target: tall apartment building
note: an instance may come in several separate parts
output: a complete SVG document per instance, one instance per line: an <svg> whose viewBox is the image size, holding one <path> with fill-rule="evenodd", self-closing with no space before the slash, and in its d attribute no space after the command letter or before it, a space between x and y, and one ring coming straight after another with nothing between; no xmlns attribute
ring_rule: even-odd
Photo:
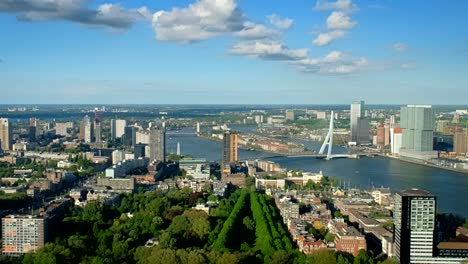
<svg viewBox="0 0 468 264"><path fill-rule="evenodd" d="M150 161L152 161L156 160L165 162L166 160L166 132L164 127L153 127L150 129L149 136L149 155Z"/></svg>
<svg viewBox="0 0 468 264"><path fill-rule="evenodd" d="M96 110L94 113L95 114L94 123L95 141L95 142L99 143L102 142L102 122L100 112Z"/></svg>
<svg viewBox="0 0 468 264"><path fill-rule="evenodd" d="M87 114L83 119L80 124L80 132L79 139L85 141L83 142L89 143L93 142L94 136L93 125L89 116Z"/></svg>
<svg viewBox="0 0 468 264"><path fill-rule="evenodd" d="M434 158L438 155L433 150L433 111L431 106L427 105L409 105L406 107L402 107L400 115L401 116L402 140L402 146L400 150L400 156L418 160L422 160Z"/></svg>
<svg viewBox="0 0 468 264"><path fill-rule="evenodd" d="M0 146L2 150L12 150L12 137L13 133L11 123L10 125L9 119L5 118L0 118L0 141L1 145Z"/></svg>
<svg viewBox="0 0 468 264"><path fill-rule="evenodd" d="M123 143L124 145L129 146L133 146L139 142L136 142L136 135L138 128L134 126L127 126L124 128Z"/></svg>
<svg viewBox="0 0 468 264"><path fill-rule="evenodd" d="M47 224L46 219L32 216L16 215L9 215L2 219L2 253L9 255L20 255L29 252L34 252L44 246L46 240L47 228Z"/></svg>
<svg viewBox="0 0 468 264"><path fill-rule="evenodd" d="M223 173L230 173L230 164L234 163L239 160L238 159L238 136L237 134L233 134L228 131L224 133L223 140L222 166Z"/></svg>
<svg viewBox="0 0 468 264"><path fill-rule="evenodd" d="M115 139L124 137L125 132L125 128L127 124L126 120L118 119L112 119L111 122L111 138L115 140Z"/></svg>

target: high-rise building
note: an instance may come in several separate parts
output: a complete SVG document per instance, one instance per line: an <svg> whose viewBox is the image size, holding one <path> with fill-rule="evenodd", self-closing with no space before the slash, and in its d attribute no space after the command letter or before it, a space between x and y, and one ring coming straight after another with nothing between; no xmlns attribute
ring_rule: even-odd
<svg viewBox="0 0 468 264"><path fill-rule="evenodd" d="M5 118L0 118L0 146L2 150L12 150L12 133L13 135L12 127L9 121L9 119Z"/></svg>
<svg viewBox="0 0 468 264"><path fill-rule="evenodd" d="M351 137L351 141L354 142L358 143L359 139L359 131L358 133L359 127L358 121L360 118L364 118L364 101L360 101L356 102L353 102L351 105L350 121Z"/></svg>
<svg viewBox="0 0 468 264"><path fill-rule="evenodd" d="M150 153L149 154L150 161L152 161L156 160L165 162L166 154L166 137L165 139L166 132L164 127L153 127L150 129L149 136L149 145L148 143Z"/></svg>
<svg viewBox="0 0 468 264"><path fill-rule="evenodd" d="M404 190L395 194L394 225L394 244L395 256L399 259L401 264L420 263L429 263L425 261L433 257L436 208L436 197L432 194L424 190L416 189Z"/></svg>
<svg viewBox="0 0 468 264"><path fill-rule="evenodd" d="M463 154L468 152L468 131L467 129L459 128L454 134L454 152L460 153Z"/></svg>
<svg viewBox="0 0 468 264"><path fill-rule="evenodd" d="M433 114L432 107L427 105L409 105L406 107L401 107L401 126L403 133L402 142L402 146L400 150L400 156L418 160L422 160L434 158L438 155L433 150Z"/></svg>
<svg viewBox="0 0 468 264"><path fill-rule="evenodd" d="M102 122L100 112L97 110L95 110L94 115L95 113L94 123L95 141L95 142L99 143L102 142Z"/></svg>
<svg viewBox="0 0 468 264"><path fill-rule="evenodd" d="M402 145L402 129L399 127L394 127L390 128L390 139L391 153L394 154L399 154L400 149Z"/></svg>
<svg viewBox="0 0 468 264"><path fill-rule="evenodd" d="M239 160L238 159L238 135L236 134L231 133L228 131L224 133L223 140L222 166L223 173L230 173L230 164L234 163Z"/></svg>
<svg viewBox="0 0 468 264"><path fill-rule="evenodd" d="M127 124L126 120L118 119L112 119L111 122L111 138L114 140L118 138L122 138L125 133L125 128Z"/></svg>
<svg viewBox="0 0 468 264"><path fill-rule="evenodd" d="M399 259L401 264L460 264L467 260L465 251L463 249L467 247L458 244L451 246L445 242L439 244L438 249L436 249L434 242L436 222L436 197L427 191L418 189L408 189L396 193L394 197L394 210L393 214L394 232L394 256Z"/></svg>
<svg viewBox="0 0 468 264"><path fill-rule="evenodd" d="M360 119L359 117L357 121L356 136L354 143L355 142L360 145L368 144L370 141L370 132L369 134L370 128L370 124L369 126L370 121L369 119L365 117L361 117Z"/></svg>
<svg viewBox="0 0 468 264"><path fill-rule="evenodd" d="M380 125L377 129L377 142L376 142L378 147L383 147L385 142L385 129L383 125Z"/></svg>
<svg viewBox="0 0 468 264"><path fill-rule="evenodd" d="M87 115L86 115L81 122L80 127L80 134L79 139L83 140L84 142L89 143L93 142L94 136L93 125L89 116Z"/></svg>
<svg viewBox="0 0 468 264"><path fill-rule="evenodd" d="M136 142L136 137L137 127L133 126L126 126L124 130L123 140L123 144L129 146L133 146L139 142Z"/></svg>
<svg viewBox="0 0 468 264"><path fill-rule="evenodd" d="M384 128L384 146L386 146L390 145L390 127L389 125L385 125Z"/></svg>
<svg viewBox="0 0 468 264"><path fill-rule="evenodd" d="M32 216L16 215L9 215L2 219L2 253L9 255L21 255L30 252L34 252L43 247L46 240L47 226L46 219Z"/></svg>

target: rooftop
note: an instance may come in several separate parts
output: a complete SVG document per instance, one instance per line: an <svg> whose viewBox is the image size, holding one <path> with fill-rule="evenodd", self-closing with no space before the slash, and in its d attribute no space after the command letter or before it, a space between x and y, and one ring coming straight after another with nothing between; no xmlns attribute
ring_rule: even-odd
<svg viewBox="0 0 468 264"><path fill-rule="evenodd" d="M428 191L415 188L410 189L404 190L403 190L397 193L400 194L402 196L434 196L433 194Z"/></svg>

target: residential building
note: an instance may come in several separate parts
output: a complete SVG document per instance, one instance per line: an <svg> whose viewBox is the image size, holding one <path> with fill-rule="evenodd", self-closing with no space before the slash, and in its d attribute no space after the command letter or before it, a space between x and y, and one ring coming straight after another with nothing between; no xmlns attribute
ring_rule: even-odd
<svg viewBox="0 0 468 264"><path fill-rule="evenodd" d="M3 150L12 150L12 144L13 142L12 137L13 135L12 126L7 118L0 118L0 149Z"/></svg>
<svg viewBox="0 0 468 264"><path fill-rule="evenodd" d="M63 136L65 137L70 136L69 131L69 130L73 129L73 122L66 122L62 123L56 123L55 126L55 134L58 135Z"/></svg>
<svg viewBox="0 0 468 264"><path fill-rule="evenodd" d="M127 124L126 120L120 119L112 119L111 122L111 138L114 140L118 138L122 138L124 136L125 132L125 128L127 125Z"/></svg>
<svg viewBox="0 0 468 264"><path fill-rule="evenodd" d="M224 133L223 140L222 166L222 172L225 173L230 173L230 165L235 162L238 161L238 136L237 134L233 134L228 131Z"/></svg>
<svg viewBox="0 0 468 264"><path fill-rule="evenodd" d="M134 126L126 126L124 129L124 134L122 138L123 138L123 144L127 146L133 146L139 142L136 142L136 135L138 128Z"/></svg>
<svg viewBox="0 0 468 264"><path fill-rule="evenodd" d="M437 152L433 151L433 111L431 106L427 105L409 105L406 107L401 107L401 113L402 141L402 146L400 149L400 156L411 159L418 160L426 160L437 157Z"/></svg>
<svg viewBox="0 0 468 264"><path fill-rule="evenodd" d="M96 110L94 113L95 115L94 122L95 140L96 143L101 143L102 141L102 122L100 114L100 112Z"/></svg>
<svg viewBox="0 0 468 264"><path fill-rule="evenodd" d="M295 119L295 115L293 110L286 110L285 112L285 116L286 120L289 120L294 121Z"/></svg>
<svg viewBox="0 0 468 264"><path fill-rule="evenodd" d="M149 148L149 157L151 161L155 160L165 162L166 160L166 132L164 127L152 127L150 130L149 135L149 139L150 139L148 144ZM137 142L140 143L144 143L142 142Z"/></svg>
<svg viewBox="0 0 468 264"><path fill-rule="evenodd" d="M2 253L8 255L19 255L31 252L35 252L42 247L43 247L46 240L47 228L47 223L45 218L26 215L8 215L2 219Z"/></svg>
<svg viewBox="0 0 468 264"><path fill-rule="evenodd" d="M402 145L402 129L399 127L392 127L390 130L390 139L391 153L394 154L399 154L400 149Z"/></svg>
<svg viewBox="0 0 468 264"><path fill-rule="evenodd" d="M93 125L89 116L86 115L81 122L80 127L80 135L79 139L83 140L84 142L89 143L94 142L94 136Z"/></svg>
<svg viewBox="0 0 468 264"><path fill-rule="evenodd" d="M335 239L334 243L337 251L341 251L349 253L354 256L358 256L359 250L367 250L367 244L364 236L354 227L350 226L351 227L345 227L339 228L335 234Z"/></svg>

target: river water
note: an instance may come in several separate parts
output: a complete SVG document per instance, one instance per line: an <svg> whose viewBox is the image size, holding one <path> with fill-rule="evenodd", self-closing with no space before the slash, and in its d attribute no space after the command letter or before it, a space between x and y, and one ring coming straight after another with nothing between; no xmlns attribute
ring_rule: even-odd
<svg viewBox="0 0 468 264"><path fill-rule="evenodd" d="M315 159L308 157L298 157L294 158L284 157L271 157L275 155L268 153L239 149L239 159L267 159L278 163L283 167L289 169L297 169L315 172L322 171L324 175L335 177L346 183L350 182L351 187L368 188L373 186L378 187L390 187L393 192L409 188L419 188L428 190L436 195L438 212L452 213L467 217L468 211L468 174L459 173L382 157L354 159L338 159L329 161ZM167 137L167 151L175 153L177 142L181 143L181 154L188 154L198 158L205 158L210 161L220 161L222 151L222 143L204 138L182 133L194 131L190 129L184 129L176 132L169 131ZM294 141L303 143L311 149L318 150L321 144L317 142L298 140ZM333 146L333 153L343 153L344 148L337 146ZM251 131L253 127L240 127L235 130Z"/></svg>

